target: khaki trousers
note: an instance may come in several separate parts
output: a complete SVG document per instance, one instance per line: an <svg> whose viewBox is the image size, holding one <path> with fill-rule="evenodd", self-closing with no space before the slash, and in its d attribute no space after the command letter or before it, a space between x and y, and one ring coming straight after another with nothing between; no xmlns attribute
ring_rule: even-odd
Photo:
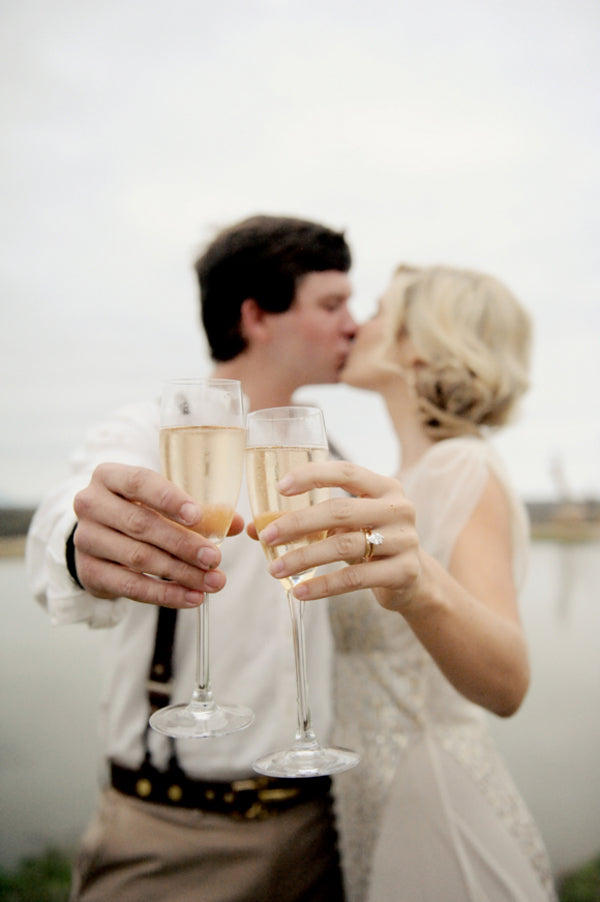
<svg viewBox="0 0 600 902"><path fill-rule="evenodd" d="M229 816L151 804L125 796L109 788L103 792L99 809L84 837L74 869L71 902L343 902L336 833L333 826L330 799L320 799L302 804L262 821L235 819Z"/></svg>

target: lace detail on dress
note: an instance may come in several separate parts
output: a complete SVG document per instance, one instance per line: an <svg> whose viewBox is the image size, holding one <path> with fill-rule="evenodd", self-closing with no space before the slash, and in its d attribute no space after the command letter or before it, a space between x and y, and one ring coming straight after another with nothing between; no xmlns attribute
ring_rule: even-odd
<svg viewBox="0 0 600 902"><path fill-rule="evenodd" d="M336 663L336 683L339 689L337 703L347 709L343 727L336 731L333 739L336 744L356 750L361 754L361 761L357 768L334 777L334 790L339 823L340 842L348 902L361 902L366 896L372 858L387 793L408 743L408 736L400 727L398 706L392 694L383 687L380 679L375 676L376 668L369 666L372 662L363 655L342 655Z"/></svg>
<svg viewBox="0 0 600 902"><path fill-rule="evenodd" d="M409 733L422 725L427 655L399 615L382 610L368 591L330 600L330 616L336 645L335 674L336 725L333 743L359 751L362 760L357 768L336 777L334 782L347 902L362 902L366 897L373 853L388 792L409 742ZM394 637L392 649L388 647L390 634ZM399 628L406 641L400 641Z"/></svg>
<svg viewBox="0 0 600 902"><path fill-rule="evenodd" d="M506 829L515 839L525 857L530 861L550 899L557 899L549 860L542 839L529 811L487 732L478 725L466 725L461 727L435 728L432 732L440 744L467 772Z"/></svg>

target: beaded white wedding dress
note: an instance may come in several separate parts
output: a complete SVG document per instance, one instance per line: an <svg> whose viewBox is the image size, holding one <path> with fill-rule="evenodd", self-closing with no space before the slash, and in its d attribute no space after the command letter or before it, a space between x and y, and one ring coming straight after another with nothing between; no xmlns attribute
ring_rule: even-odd
<svg viewBox="0 0 600 902"><path fill-rule="evenodd" d="M336 645L336 744L358 750L362 757L359 767L336 777L335 784L342 856L349 902L545 902L556 899L549 862L539 832L488 734L485 712L458 693L445 678L399 614L382 609L369 592L358 592L331 600L331 617ZM439 441L402 479L406 495L415 505L421 546L447 567L456 538L477 504L491 469L504 485L511 509L515 579L521 584L529 540L527 519L522 505L510 487L500 460L488 443L475 437Z"/></svg>

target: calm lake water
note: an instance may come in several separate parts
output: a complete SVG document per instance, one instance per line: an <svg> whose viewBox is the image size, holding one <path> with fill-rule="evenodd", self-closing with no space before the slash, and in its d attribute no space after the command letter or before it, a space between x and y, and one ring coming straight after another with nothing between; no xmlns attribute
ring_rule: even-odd
<svg viewBox="0 0 600 902"><path fill-rule="evenodd" d="M533 683L520 713L510 720L492 720L493 731L516 780L541 829L557 875L576 866L600 851L600 549L599 543L566 544L534 543L527 585L522 600L522 613L531 648ZM98 750L96 715L101 676L102 634L77 626L54 629L28 592L21 558L0 559L0 593L3 628L0 649L2 680L0 751L0 865L12 868L23 856L40 852L50 846L73 847L95 805Z"/></svg>

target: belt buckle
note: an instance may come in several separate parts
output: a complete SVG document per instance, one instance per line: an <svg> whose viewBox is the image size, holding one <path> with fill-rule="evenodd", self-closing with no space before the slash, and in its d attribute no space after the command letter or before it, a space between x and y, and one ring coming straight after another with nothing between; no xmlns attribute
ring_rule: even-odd
<svg viewBox="0 0 600 902"><path fill-rule="evenodd" d="M244 819L253 820L265 820L278 814L280 810L278 803L282 803L290 800L298 796L301 791L297 788L279 788L263 788L256 791L257 799L243 814Z"/></svg>
<svg viewBox="0 0 600 902"><path fill-rule="evenodd" d="M235 802L242 799L246 792L253 794L253 799L247 808L235 811L235 816L248 820L264 820L277 815L278 804L289 800L299 795L300 791L297 787L270 787L270 779L263 777L234 781L231 785L231 792L227 795L233 795L233 799L227 801Z"/></svg>
<svg viewBox="0 0 600 902"><path fill-rule="evenodd" d="M300 789L296 787L285 788L281 787L274 788L267 788L258 790L257 794L260 801L263 802L281 802L289 800L296 797L300 794Z"/></svg>
<svg viewBox="0 0 600 902"><path fill-rule="evenodd" d="M276 812L269 809L262 801L256 801L251 804L251 806L244 811L239 813L237 816L244 820L251 820L262 821L267 819L276 814Z"/></svg>

